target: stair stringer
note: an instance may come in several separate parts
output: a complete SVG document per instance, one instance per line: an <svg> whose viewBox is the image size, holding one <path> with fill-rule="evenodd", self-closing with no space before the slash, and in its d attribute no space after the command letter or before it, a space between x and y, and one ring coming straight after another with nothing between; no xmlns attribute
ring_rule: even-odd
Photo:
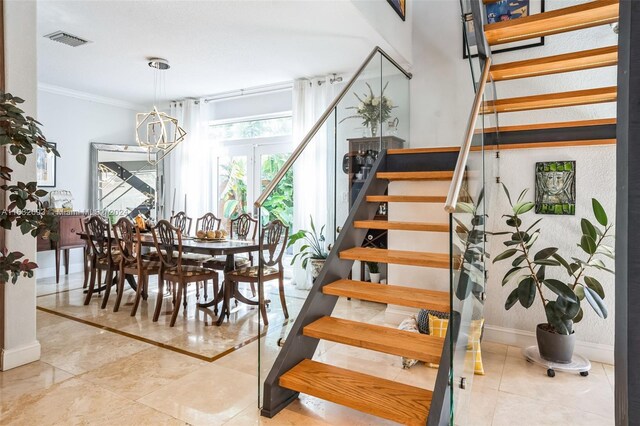
<svg viewBox="0 0 640 426"><path fill-rule="evenodd" d="M331 315L338 300L337 296L327 295L322 292L323 286L347 276L351 270L353 264L353 260L343 260L339 258L340 251L347 248L359 247L366 236L367 230L354 228L353 223L357 220L371 220L378 209L378 204L366 202L366 196L373 195L383 195L387 189L388 181L376 178L377 172L387 171L387 154L383 151L374 164L369 177L364 184L334 245L319 275L315 281L303 306L275 362L264 383L264 391L262 415L271 418L297 398L298 392L283 388L279 384L280 376L291 369L303 360L312 358L320 340L302 335L304 327L322 317Z"/></svg>

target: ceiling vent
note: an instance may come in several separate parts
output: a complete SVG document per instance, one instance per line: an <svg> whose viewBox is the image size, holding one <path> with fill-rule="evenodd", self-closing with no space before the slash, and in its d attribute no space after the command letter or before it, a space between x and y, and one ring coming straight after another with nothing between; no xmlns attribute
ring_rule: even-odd
<svg viewBox="0 0 640 426"><path fill-rule="evenodd" d="M91 42L78 37L61 31L58 31L53 33L46 35L44 37L63 44L73 47L80 46Z"/></svg>

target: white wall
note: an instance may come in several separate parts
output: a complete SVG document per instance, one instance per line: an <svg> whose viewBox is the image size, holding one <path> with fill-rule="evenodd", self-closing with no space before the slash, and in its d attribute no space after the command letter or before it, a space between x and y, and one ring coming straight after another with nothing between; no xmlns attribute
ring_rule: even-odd
<svg viewBox="0 0 640 426"><path fill-rule="evenodd" d="M56 143L61 156L57 161L56 188L45 188L50 191L57 189L70 190L74 196L74 210L84 210L90 208L90 146L91 142L122 144L135 144L135 112L134 107L128 107L117 102L98 98L96 102L91 100L91 95L81 95L77 92L68 91L68 95L60 89L52 90L45 87L38 91L38 116L43 125L43 131L48 140ZM55 275L54 251L38 252L38 278ZM82 250L71 250L71 271L82 271Z"/></svg>
<svg viewBox="0 0 640 426"><path fill-rule="evenodd" d="M36 2L4 1L5 61L6 88L9 92L28 101L20 106L29 115L36 116L37 95L36 60ZM36 302L35 279L21 277L15 285L8 283L0 284L0 345L0 370L6 370L38 360L40 356L40 345L36 337ZM21 251L29 259L34 260L36 252L35 239L28 234L24 236L17 228L6 232L6 246L9 251ZM14 170L12 174L13 182L21 181L26 182L35 181L36 177L34 156L29 156L26 165L20 165L8 155L7 165Z"/></svg>
<svg viewBox="0 0 640 426"><path fill-rule="evenodd" d="M407 0L406 11L407 18L404 22L387 1L381 0L351 0L356 7L362 14L372 27L374 27L387 43L392 50L387 52L397 61L404 65L412 63L413 52L412 47L413 40L412 35L412 29L414 22L411 17L414 12L412 1Z"/></svg>
<svg viewBox="0 0 640 426"><path fill-rule="evenodd" d="M413 4L413 79L411 83L411 146L459 146L462 140L473 97L469 65L462 57L462 40L459 5L457 1L441 0L417 1ZM611 218L615 216L615 146L598 147L515 150L502 152L499 169L495 166L495 172L515 192L525 187L534 190L534 166L536 161L577 160L577 202L576 215L563 217L530 215L533 220L544 216L544 236L538 240L537 247L556 246L568 257L580 255L580 250L575 245L581 235L579 221L581 217L591 217L591 197L599 198ZM508 265L497 264L490 269L485 313L487 327L486 338L522 345L530 343L536 323L545 320L540 304L528 310L516 306L506 313L503 303L512 287L502 288L501 279ZM560 75L497 83L497 95L502 98L616 85L616 70L612 67ZM617 44L617 38L608 25L572 33L547 37L544 46L494 55L494 62L501 63L535 57L539 57ZM611 361L613 353L614 308L613 275L597 273L596 277L602 282L607 294L605 301L609 309L609 319L601 320L586 306L584 321L576 326L580 348L600 360ZM578 120L615 117L615 104L596 105L500 115L500 125ZM440 275L429 270L422 271L395 267L390 270L390 282L402 283L408 280L410 285L439 281ZM505 200L497 185L492 184L489 226L493 229L503 229L500 217L505 211ZM570 0L546 0L546 11L585 2ZM410 212L400 206L390 210L391 219L406 220ZM496 237L491 252L498 254L502 249L501 241ZM433 245L437 238L425 236L422 245ZM389 242L399 244L399 238L392 234ZM448 248L442 244L441 252Z"/></svg>

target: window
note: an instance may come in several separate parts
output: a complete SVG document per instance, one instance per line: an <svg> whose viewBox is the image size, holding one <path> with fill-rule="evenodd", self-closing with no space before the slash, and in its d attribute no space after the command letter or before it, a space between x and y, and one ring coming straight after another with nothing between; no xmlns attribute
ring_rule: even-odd
<svg viewBox="0 0 640 426"><path fill-rule="evenodd" d="M220 141L258 138L266 137L289 136L292 134L292 119L291 115L277 117L247 120L216 124L211 126L211 137L216 140L222 140Z"/></svg>

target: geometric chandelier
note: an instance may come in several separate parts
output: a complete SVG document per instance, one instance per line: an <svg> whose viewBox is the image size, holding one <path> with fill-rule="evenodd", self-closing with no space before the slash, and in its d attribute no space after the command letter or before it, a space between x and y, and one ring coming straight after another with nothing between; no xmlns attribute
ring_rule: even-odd
<svg viewBox="0 0 640 426"><path fill-rule="evenodd" d="M170 116L164 112L159 112L154 104L152 111L145 113L136 113L136 141L138 145L147 149L148 153L148 163L155 165L171 152L176 146L184 140L187 133L183 128L178 125L178 120ZM160 75L159 71L163 71L170 68L168 61L160 58L151 58L148 65L156 71L154 84L155 92L155 99L157 104L159 79Z"/></svg>
<svg viewBox="0 0 640 426"><path fill-rule="evenodd" d="M147 148L148 154L148 162L154 166L173 150L179 143L183 141L186 135L186 131L178 125L178 120L170 116L164 112L159 112L155 105L152 111L147 113L136 113L136 141L139 146ZM161 153L159 159L157 153Z"/></svg>

